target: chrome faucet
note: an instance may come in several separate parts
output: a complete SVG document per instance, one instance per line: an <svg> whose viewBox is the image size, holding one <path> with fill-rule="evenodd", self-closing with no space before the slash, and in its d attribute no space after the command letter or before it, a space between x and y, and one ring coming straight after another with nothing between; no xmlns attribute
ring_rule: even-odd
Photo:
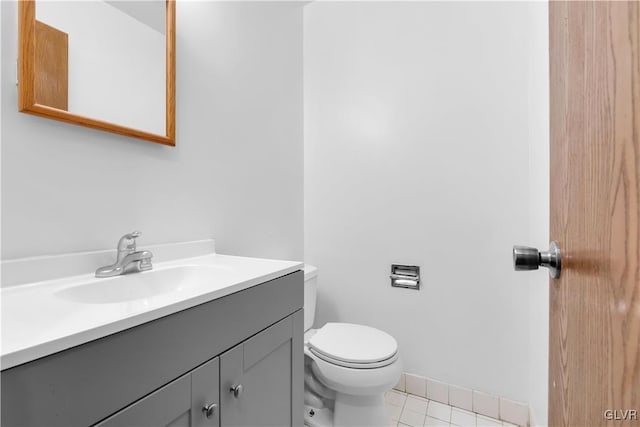
<svg viewBox="0 0 640 427"><path fill-rule="evenodd" d="M139 272L152 269L151 259L153 255L150 251L145 250L141 251L136 251L136 238L142 234L138 230L120 237L117 247L117 258L115 263L111 265L101 267L96 270L95 275L98 278L110 277L132 272Z"/></svg>

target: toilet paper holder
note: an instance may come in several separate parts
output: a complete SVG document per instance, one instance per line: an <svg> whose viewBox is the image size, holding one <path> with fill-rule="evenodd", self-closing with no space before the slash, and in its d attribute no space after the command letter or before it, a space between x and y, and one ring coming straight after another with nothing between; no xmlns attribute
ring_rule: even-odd
<svg viewBox="0 0 640 427"><path fill-rule="evenodd" d="M419 290L420 288L420 266L415 266L392 264L390 278L392 287L396 287Z"/></svg>

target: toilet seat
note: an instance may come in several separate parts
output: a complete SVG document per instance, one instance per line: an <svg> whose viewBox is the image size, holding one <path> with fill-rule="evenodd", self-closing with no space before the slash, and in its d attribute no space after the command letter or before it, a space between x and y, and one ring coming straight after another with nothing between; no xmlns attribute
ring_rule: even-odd
<svg viewBox="0 0 640 427"><path fill-rule="evenodd" d="M398 359L397 342L393 337L382 331L368 326L345 323L328 323L309 338L307 345L310 352L324 361L338 366L355 369L372 369L384 367L393 363Z"/></svg>
<svg viewBox="0 0 640 427"><path fill-rule="evenodd" d="M401 358L397 356L393 362L385 366L372 369L357 369L341 366L327 361L319 357L310 350L308 346L304 346L304 354L312 360L310 366L316 378L324 385L335 392L355 396L371 396L383 393L391 389L397 382L402 372L402 365Z"/></svg>
<svg viewBox="0 0 640 427"><path fill-rule="evenodd" d="M347 362L340 360L332 358L326 355L324 355L311 348L310 351L319 358L328 363L338 366L347 368L358 369L372 369L384 367L396 361L398 357L397 353L390 358L382 361L371 363L361 363Z"/></svg>

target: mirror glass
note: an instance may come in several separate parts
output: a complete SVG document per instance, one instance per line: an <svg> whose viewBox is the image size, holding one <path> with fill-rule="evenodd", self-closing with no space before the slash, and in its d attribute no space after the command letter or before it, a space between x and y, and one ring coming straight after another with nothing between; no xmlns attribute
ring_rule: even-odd
<svg viewBox="0 0 640 427"><path fill-rule="evenodd" d="M74 114L160 135L166 135L167 82L166 68L166 2L157 0L133 1L61 1L37 0L35 11L35 103L65 111Z"/></svg>

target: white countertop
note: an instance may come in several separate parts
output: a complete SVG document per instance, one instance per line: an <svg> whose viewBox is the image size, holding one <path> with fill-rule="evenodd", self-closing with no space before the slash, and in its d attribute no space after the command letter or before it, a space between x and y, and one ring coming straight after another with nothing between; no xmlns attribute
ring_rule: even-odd
<svg viewBox="0 0 640 427"><path fill-rule="evenodd" d="M302 269L304 263L210 254L202 256L157 263L151 271L132 274L138 282L145 282L145 276L165 270L170 276L181 283L177 288L152 296L145 296L118 302L101 303L77 301L69 297L69 291L87 285L95 287L103 280L106 287L115 279L98 279L89 274L4 288L0 289L1 307L1 343L0 368L5 369L85 343L253 286Z"/></svg>

